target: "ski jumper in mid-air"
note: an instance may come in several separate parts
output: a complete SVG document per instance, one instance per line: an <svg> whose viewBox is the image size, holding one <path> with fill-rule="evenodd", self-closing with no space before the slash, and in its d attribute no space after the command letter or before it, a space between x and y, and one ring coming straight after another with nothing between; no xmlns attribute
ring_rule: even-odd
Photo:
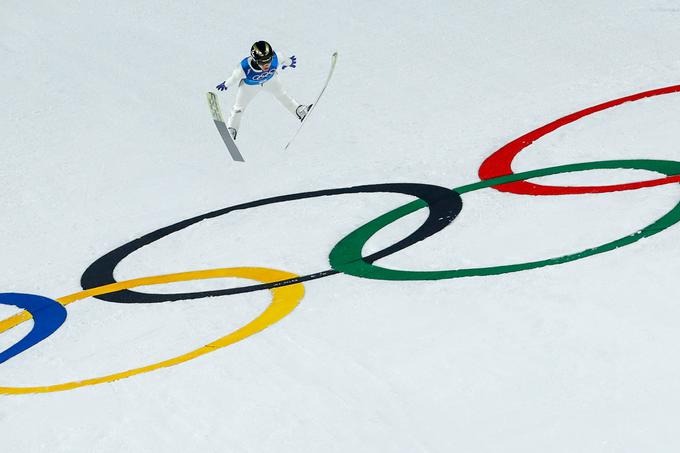
<svg viewBox="0 0 680 453"><path fill-rule="evenodd" d="M264 90L274 95L281 104L301 121L304 119L312 105L306 105L300 104L287 94L278 76L278 71L296 67L296 56L287 58L281 54L277 54L266 41L258 41L251 46L250 57L244 58L229 78L216 87L219 91L224 91L238 82L238 89L235 102L232 108L227 124L227 129L235 140L240 124L242 115L248 105L259 92Z"/></svg>

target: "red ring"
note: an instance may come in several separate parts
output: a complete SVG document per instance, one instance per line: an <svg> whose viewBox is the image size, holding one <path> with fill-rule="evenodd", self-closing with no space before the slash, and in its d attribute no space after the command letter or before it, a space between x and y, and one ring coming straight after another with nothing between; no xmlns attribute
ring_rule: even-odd
<svg viewBox="0 0 680 453"><path fill-rule="evenodd" d="M576 121L584 117L622 104L626 102L631 102L646 98L680 91L680 85L666 87L643 92L603 103L565 116L524 135L503 146L486 159L479 168L478 174L481 180L485 180L514 173L511 167L514 159L520 152L537 140L561 127ZM680 174L668 177L639 182L602 186L550 186L521 181L494 186L497 190L516 194L539 195L560 195L594 193L603 193L657 186L680 181Z"/></svg>

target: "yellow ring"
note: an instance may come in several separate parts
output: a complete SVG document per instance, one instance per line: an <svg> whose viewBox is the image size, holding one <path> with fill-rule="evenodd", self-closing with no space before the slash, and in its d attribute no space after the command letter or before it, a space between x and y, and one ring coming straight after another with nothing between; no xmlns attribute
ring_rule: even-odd
<svg viewBox="0 0 680 453"><path fill-rule="evenodd" d="M100 377L47 386L25 387L0 387L0 394L20 394L56 392L118 380L159 369L176 365L233 344L261 331L285 317L295 309L304 295L304 286L300 283L272 289L272 302L258 317L242 327L215 341L197 349L176 357L150 365ZM90 289L56 299L64 306L82 299L134 287L192 280L231 277L249 279L264 283L269 283L299 277L289 272L264 268L242 267L244 268L224 268L163 275L141 278L119 282ZM30 314L24 311L0 322L0 334L31 318Z"/></svg>

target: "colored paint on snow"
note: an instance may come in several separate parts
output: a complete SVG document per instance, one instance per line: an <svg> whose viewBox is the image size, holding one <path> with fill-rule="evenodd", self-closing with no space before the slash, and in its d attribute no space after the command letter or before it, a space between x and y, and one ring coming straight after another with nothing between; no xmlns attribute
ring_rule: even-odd
<svg viewBox="0 0 680 453"><path fill-rule="evenodd" d="M4 386L0 387L0 394L12 394L45 393L66 390L109 382L180 364L233 344L261 331L285 317L295 309L304 295L304 287L300 283L271 289L272 302L258 317L242 327L206 345L176 357L145 366L104 376L64 383L29 387L16 387ZM296 277L291 273L272 269L248 267L205 270L140 278L116 283L86 290L57 299L60 304L66 305L86 298L134 287L203 279L231 277L255 280L264 283ZM14 317L14 322L5 322L2 332L22 322L21 317Z"/></svg>
<svg viewBox="0 0 680 453"><path fill-rule="evenodd" d="M34 324L30 332L16 343L5 350L0 352L0 364L21 353L32 347L48 337L60 327L66 319L67 315L66 309L58 302L52 299L38 295L18 293L0 293L0 304L4 305L15 306L24 310L24 313L30 314L29 319L32 317Z"/></svg>

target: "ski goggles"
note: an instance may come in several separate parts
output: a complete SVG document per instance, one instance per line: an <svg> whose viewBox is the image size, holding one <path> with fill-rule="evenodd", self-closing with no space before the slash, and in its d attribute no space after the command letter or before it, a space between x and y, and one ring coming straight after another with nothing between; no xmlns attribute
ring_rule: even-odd
<svg viewBox="0 0 680 453"><path fill-rule="evenodd" d="M266 65L271 63L273 58L273 56L270 56L270 57L263 59L255 59L255 62L259 65Z"/></svg>

